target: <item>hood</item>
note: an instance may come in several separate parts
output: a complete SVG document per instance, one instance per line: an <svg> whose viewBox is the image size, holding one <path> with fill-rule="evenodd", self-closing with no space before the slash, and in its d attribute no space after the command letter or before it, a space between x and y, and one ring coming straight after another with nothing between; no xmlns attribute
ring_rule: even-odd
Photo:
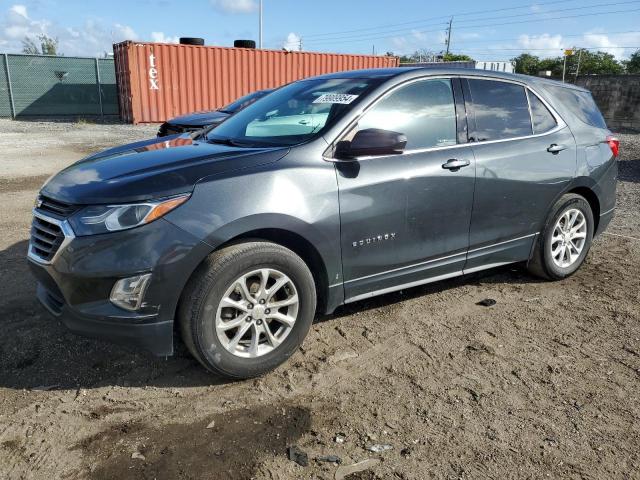
<svg viewBox="0 0 640 480"><path fill-rule="evenodd" d="M289 149L285 147L269 148L242 148L191 140L188 134L154 139L113 148L88 157L66 168L51 178L42 188L41 194L66 203L79 204L98 204L142 201L191 191L196 183L202 178L214 175L275 162L285 156Z"/></svg>
<svg viewBox="0 0 640 480"><path fill-rule="evenodd" d="M230 114L217 111L207 111L203 112L197 112L173 118L167 121L168 124L193 127L202 127L214 124L220 123L230 116Z"/></svg>

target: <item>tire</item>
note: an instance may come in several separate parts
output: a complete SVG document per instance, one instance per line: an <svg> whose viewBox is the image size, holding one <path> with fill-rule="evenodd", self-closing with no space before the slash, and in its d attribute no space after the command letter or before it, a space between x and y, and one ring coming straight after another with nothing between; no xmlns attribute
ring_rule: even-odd
<svg viewBox="0 0 640 480"><path fill-rule="evenodd" d="M568 277L579 269L587 255L593 239L594 227L593 213L589 204L585 198L576 194L564 194L553 206L541 234L537 236L532 257L528 265L528 270L535 275L550 280L560 280ZM575 233L580 235L584 234L583 244L580 238L574 239L581 248L578 255L572 261L562 252L559 257L554 259L553 248L562 248L561 243L554 239L554 234L558 234L558 223L566 213L581 212L586 227L584 231ZM567 247L571 253L575 255L575 249ZM567 265L562 264L567 257ZM581 222L577 220L575 226ZM577 215L578 220L581 216Z"/></svg>
<svg viewBox="0 0 640 480"><path fill-rule="evenodd" d="M253 40L235 40L234 43L234 47L237 48L244 48L255 49L256 47L256 42Z"/></svg>
<svg viewBox="0 0 640 480"><path fill-rule="evenodd" d="M316 292L313 277L304 261L289 249L273 243L260 241L252 241L227 247L213 253L200 265L186 286L181 299L178 314L182 338L191 353L205 368L214 373L232 379L245 379L261 375L283 364L301 345L311 326L316 308ZM273 289L279 281L286 282L262 305L253 297L247 301L243 291L247 294L260 282L264 271L271 272L264 284ZM269 305L286 302L296 298L295 315L290 314L294 305L275 309L275 313L289 320L295 316L295 322L290 326L268 317ZM222 331L218 324L227 326L236 323L238 327ZM249 329L246 334L233 342L244 326ZM234 305L242 305L242 309L227 306L229 300L235 301ZM258 285L258 294L269 290ZM276 300L276 295L284 296L285 300ZM266 329L272 332L269 340ZM239 287L243 282L246 289Z"/></svg>
<svg viewBox="0 0 640 480"><path fill-rule="evenodd" d="M180 37L179 39L179 43L183 45L190 45L203 46L205 42L203 38L193 37Z"/></svg>

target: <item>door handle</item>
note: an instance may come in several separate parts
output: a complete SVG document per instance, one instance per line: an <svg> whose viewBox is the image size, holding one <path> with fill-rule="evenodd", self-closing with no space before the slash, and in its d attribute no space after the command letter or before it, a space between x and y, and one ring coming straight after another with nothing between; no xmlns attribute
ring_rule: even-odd
<svg viewBox="0 0 640 480"><path fill-rule="evenodd" d="M470 165L470 160L451 159L446 162L446 163L442 164L442 168L454 171L458 171L461 168Z"/></svg>
<svg viewBox="0 0 640 480"><path fill-rule="evenodd" d="M304 125L308 124L309 122L309 120L308 120L302 119L304 120L301 120L297 123Z"/></svg>
<svg viewBox="0 0 640 480"><path fill-rule="evenodd" d="M551 144L547 149L547 150L549 153L556 154L568 148L566 145Z"/></svg>

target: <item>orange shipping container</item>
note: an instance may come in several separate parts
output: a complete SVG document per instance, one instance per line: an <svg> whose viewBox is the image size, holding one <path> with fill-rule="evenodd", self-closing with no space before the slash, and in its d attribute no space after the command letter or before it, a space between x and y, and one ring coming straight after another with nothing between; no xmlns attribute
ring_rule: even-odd
<svg viewBox="0 0 640 480"><path fill-rule="evenodd" d="M392 57L252 49L153 43L138 43L127 41L113 45L119 98L121 120L132 123L161 122L179 115L196 111L217 109L243 95L257 90L276 87L302 78L339 71L369 68L394 67L398 65L398 58Z"/></svg>

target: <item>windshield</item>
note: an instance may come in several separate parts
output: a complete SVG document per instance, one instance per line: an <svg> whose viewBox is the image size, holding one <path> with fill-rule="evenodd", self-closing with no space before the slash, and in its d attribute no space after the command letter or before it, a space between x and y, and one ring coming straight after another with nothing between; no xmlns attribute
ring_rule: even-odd
<svg viewBox="0 0 640 480"><path fill-rule="evenodd" d="M350 79L315 79L298 81L277 90L249 106L230 118L212 131L206 138L211 142L226 142L246 146L288 146L298 144L313 138L348 112L370 91L380 83L380 79Z"/></svg>
<svg viewBox="0 0 640 480"><path fill-rule="evenodd" d="M245 108L259 99L271 92L273 90L261 90L249 94L239 98L218 110L225 113L234 113L241 110Z"/></svg>

